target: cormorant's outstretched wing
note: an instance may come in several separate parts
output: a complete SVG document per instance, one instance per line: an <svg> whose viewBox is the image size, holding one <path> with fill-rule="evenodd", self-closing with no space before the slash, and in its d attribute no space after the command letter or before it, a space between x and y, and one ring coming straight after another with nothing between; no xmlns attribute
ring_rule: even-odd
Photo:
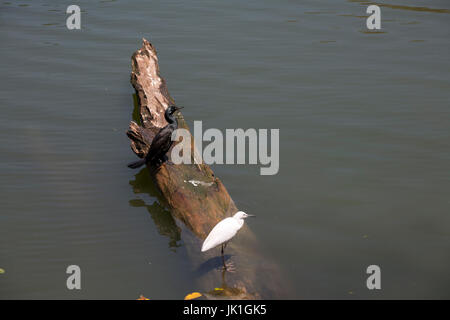
<svg viewBox="0 0 450 320"><path fill-rule="evenodd" d="M145 160L152 162L157 159L162 157L170 148L173 142L171 139L172 133L174 130L169 124L167 126L161 129L154 138L152 142Z"/></svg>

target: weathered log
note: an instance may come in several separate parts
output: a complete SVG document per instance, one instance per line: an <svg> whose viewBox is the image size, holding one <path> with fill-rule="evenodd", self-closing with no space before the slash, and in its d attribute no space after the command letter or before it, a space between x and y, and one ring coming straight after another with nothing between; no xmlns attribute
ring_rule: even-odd
<svg viewBox="0 0 450 320"><path fill-rule="evenodd" d="M206 292L215 287L221 287L226 290L213 291L205 296L209 298L275 298L279 296L280 280L278 268L261 255L254 235L248 227L243 228L227 248L227 253L231 253L238 272L224 275L216 270L220 263L219 250L211 250L205 254L200 252L201 242L217 222L234 214L238 210L222 182L214 174L208 165L200 163L200 159L191 136L192 164L177 165L165 163L158 168L148 166L149 173L159 192L158 196L169 208L178 225L199 284L199 290ZM131 149L141 158L145 156L156 132L167 124L164 118L164 111L174 101L169 94L165 81L160 75L156 50L147 40L143 39L143 47L135 52L132 57L132 65L131 82L136 92L137 112L140 124L134 121L131 122L127 134L131 141ZM189 129L181 113L178 117L179 127Z"/></svg>

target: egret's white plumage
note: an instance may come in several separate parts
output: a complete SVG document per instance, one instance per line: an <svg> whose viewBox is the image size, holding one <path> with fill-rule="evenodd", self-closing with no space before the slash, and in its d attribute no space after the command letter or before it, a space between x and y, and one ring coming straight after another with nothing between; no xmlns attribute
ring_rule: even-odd
<svg viewBox="0 0 450 320"><path fill-rule="evenodd" d="M236 234L238 230L242 227L244 223L244 219L251 216L242 211L238 211L233 217L229 217L219 222L211 231L203 243L201 251L203 252L225 243L232 239Z"/></svg>

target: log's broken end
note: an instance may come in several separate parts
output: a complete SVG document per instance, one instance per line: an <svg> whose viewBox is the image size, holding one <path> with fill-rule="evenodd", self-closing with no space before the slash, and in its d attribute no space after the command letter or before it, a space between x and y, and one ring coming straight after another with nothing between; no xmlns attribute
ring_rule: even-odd
<svg viewBox="0 0 450 320"><path fill-rule="evenodd" d="M142 48L136 51L132 56L132 63L131 82L137 93L138 103L140 107L139 113L143 127L146 128L156 127L161 128L168 124L164 118L164 111L170 105L174 104L174 100L170 96L168 92L165 80L160 75L158 60L155 48L144 38Z"/></svg>

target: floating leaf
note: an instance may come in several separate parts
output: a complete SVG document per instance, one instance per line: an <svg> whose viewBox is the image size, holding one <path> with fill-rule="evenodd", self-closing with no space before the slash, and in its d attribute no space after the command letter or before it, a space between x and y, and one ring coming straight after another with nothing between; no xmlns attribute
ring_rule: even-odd
<svg viewBox="0 0 450 320"><path fill-rule="evenodd" d="M149 300L151 299L144 297L146 296L141 295L140 296L137 300Z"/></svg>
<svg viewBox="0 0 450 320"><path fill-rule="evenodd" d="M223 288L217 288L213 289L216 291L225 290Z"/></svg>
<svg viewBox="0 0 450 320"><path fill-rule="evenodd" d="M4 274L5 272L5 270L1 268L0 269L0 274Z"/></svg>
<svg viewBox="0 0 450 320"><path fill-rule="evenodd" d="M191 293L187 295L186 296L184 299L185 300L190 300L195 299L201 296L202 296L202 294L198 292L195 292Z"/></svg>

